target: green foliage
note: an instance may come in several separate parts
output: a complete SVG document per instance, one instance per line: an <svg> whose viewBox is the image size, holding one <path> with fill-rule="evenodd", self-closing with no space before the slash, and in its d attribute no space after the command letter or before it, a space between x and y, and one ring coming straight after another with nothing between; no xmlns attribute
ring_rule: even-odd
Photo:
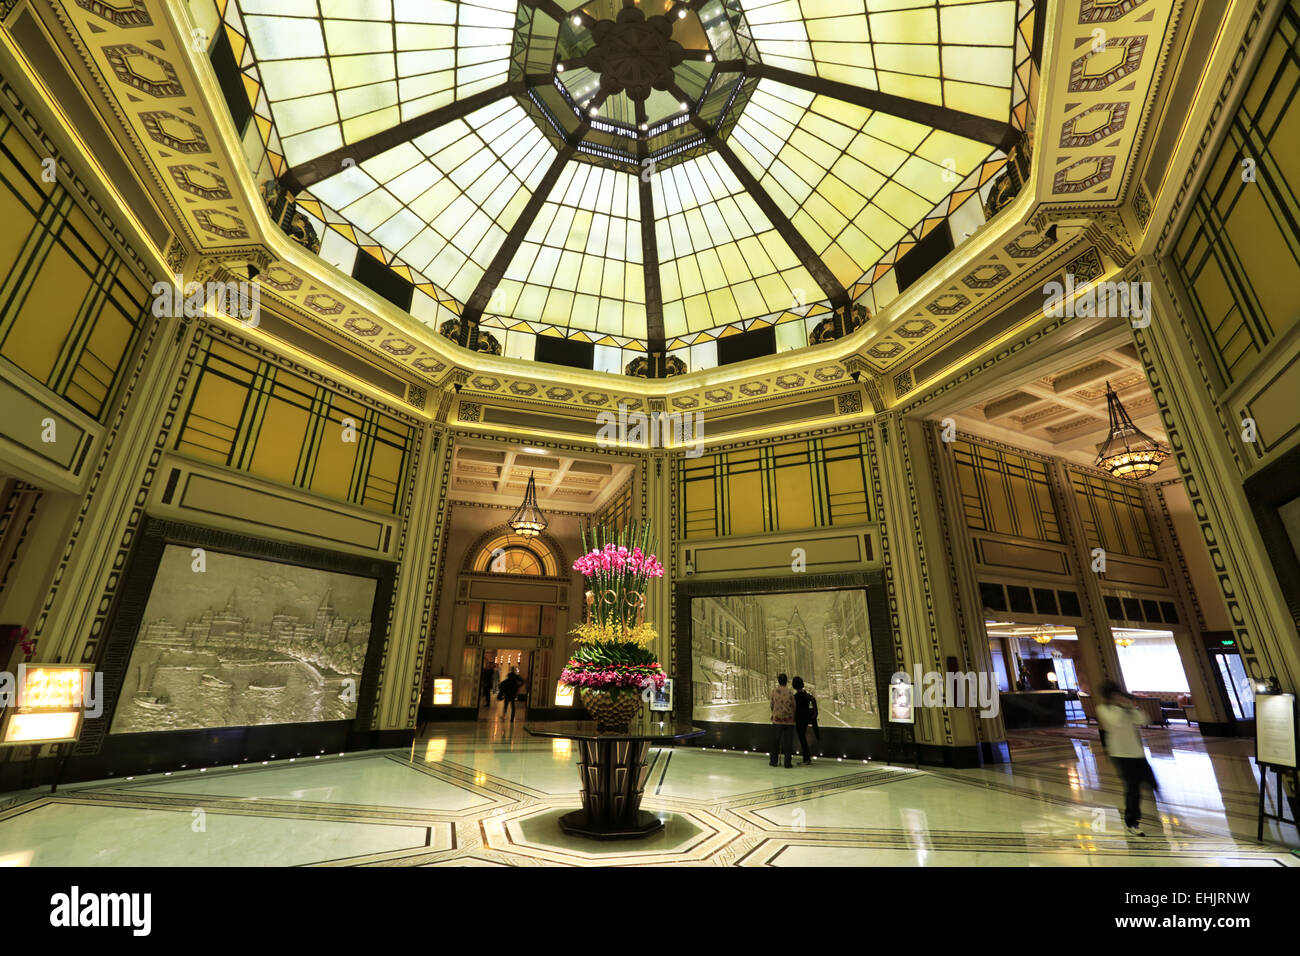
<svg viewBox="0 0 1300 956"><path fill-rule="evenodd" d="M573 659L585 664L608 665L618 664L633 665L648 665L656 662L656 656L651 650L629 642L603 642L578 645L574 652Z"/></svg>

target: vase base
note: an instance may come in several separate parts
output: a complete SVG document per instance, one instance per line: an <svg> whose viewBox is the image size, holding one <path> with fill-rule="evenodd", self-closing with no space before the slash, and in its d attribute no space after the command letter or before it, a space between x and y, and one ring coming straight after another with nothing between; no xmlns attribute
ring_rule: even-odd
<svg viewBox="0 0 1300 956"><path fill-rule="evenodd" d="M559 824L562 830L567 834L602 840L645 838L660 832L664 829L664 822L648 811L639 810L633 819L617 821L609 824L595 824L590 821L586 810L575 810L560 817Z"/></svg>

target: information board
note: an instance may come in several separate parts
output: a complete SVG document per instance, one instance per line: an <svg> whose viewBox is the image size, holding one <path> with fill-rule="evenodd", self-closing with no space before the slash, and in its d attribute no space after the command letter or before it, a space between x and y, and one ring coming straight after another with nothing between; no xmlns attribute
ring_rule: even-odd
<svg viewBox="0 0 1300 956"><path fill-rule="evenodd" d="M1267 765L1279 768L1296 768L1296 699L1294 694L1281 693L1277 694L1257 694L1255 698L1256 718L1256 760L1258 764Z"/></svg>

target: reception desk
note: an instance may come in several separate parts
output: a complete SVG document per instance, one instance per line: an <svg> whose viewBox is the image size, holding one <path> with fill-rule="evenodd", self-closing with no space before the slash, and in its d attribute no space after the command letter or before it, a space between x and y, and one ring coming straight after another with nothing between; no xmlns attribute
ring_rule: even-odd
<svg viewBox="0 0 1300 956"><path fill-rule="evenodd" d="M1066 702L1070 696L1068 692L1059 690L1001 692L1000 700L1005 726L1009 729L1050 726L1064 726L1066 722Z"/></svg>

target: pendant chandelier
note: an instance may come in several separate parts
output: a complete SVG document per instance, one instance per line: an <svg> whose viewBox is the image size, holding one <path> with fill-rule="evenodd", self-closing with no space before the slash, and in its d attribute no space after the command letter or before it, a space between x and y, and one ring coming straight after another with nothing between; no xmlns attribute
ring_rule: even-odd
<svg viewBox="0 0 1300 956"><path fill-rule="evenodd" d="M519 535L525 537L536 537L547 527L548 523L537 503L534 474L531 470L523 502L510 518L509 525Z"/></svg>
<svg viewBox="0 0 1300 956"><path fill-rule="evenodd" d="M1035 642L1041 645L1045 645L1051 642L1053 638L1053 629L1049 626L1043 625L1034 629L1032 636Z"/></svg>
<svg viewBox="0 0 1300 956"><path fill-rule="evenodd" d="M1098 447L1098 456L1095 464L1117 478L1136 481L1153 474L1168 456L1168 451L1158 442L1137 428L1108 381L1106 391L1109 420L1108 436Z"/></svg>
<svg viewBox="0 0 1300 956"><path fill-rule="evenodd" d="M1117 646L1125 648L1131 646L1134 642L1133 638L1126 636L1121 636L1114 639Z"/></svg>

